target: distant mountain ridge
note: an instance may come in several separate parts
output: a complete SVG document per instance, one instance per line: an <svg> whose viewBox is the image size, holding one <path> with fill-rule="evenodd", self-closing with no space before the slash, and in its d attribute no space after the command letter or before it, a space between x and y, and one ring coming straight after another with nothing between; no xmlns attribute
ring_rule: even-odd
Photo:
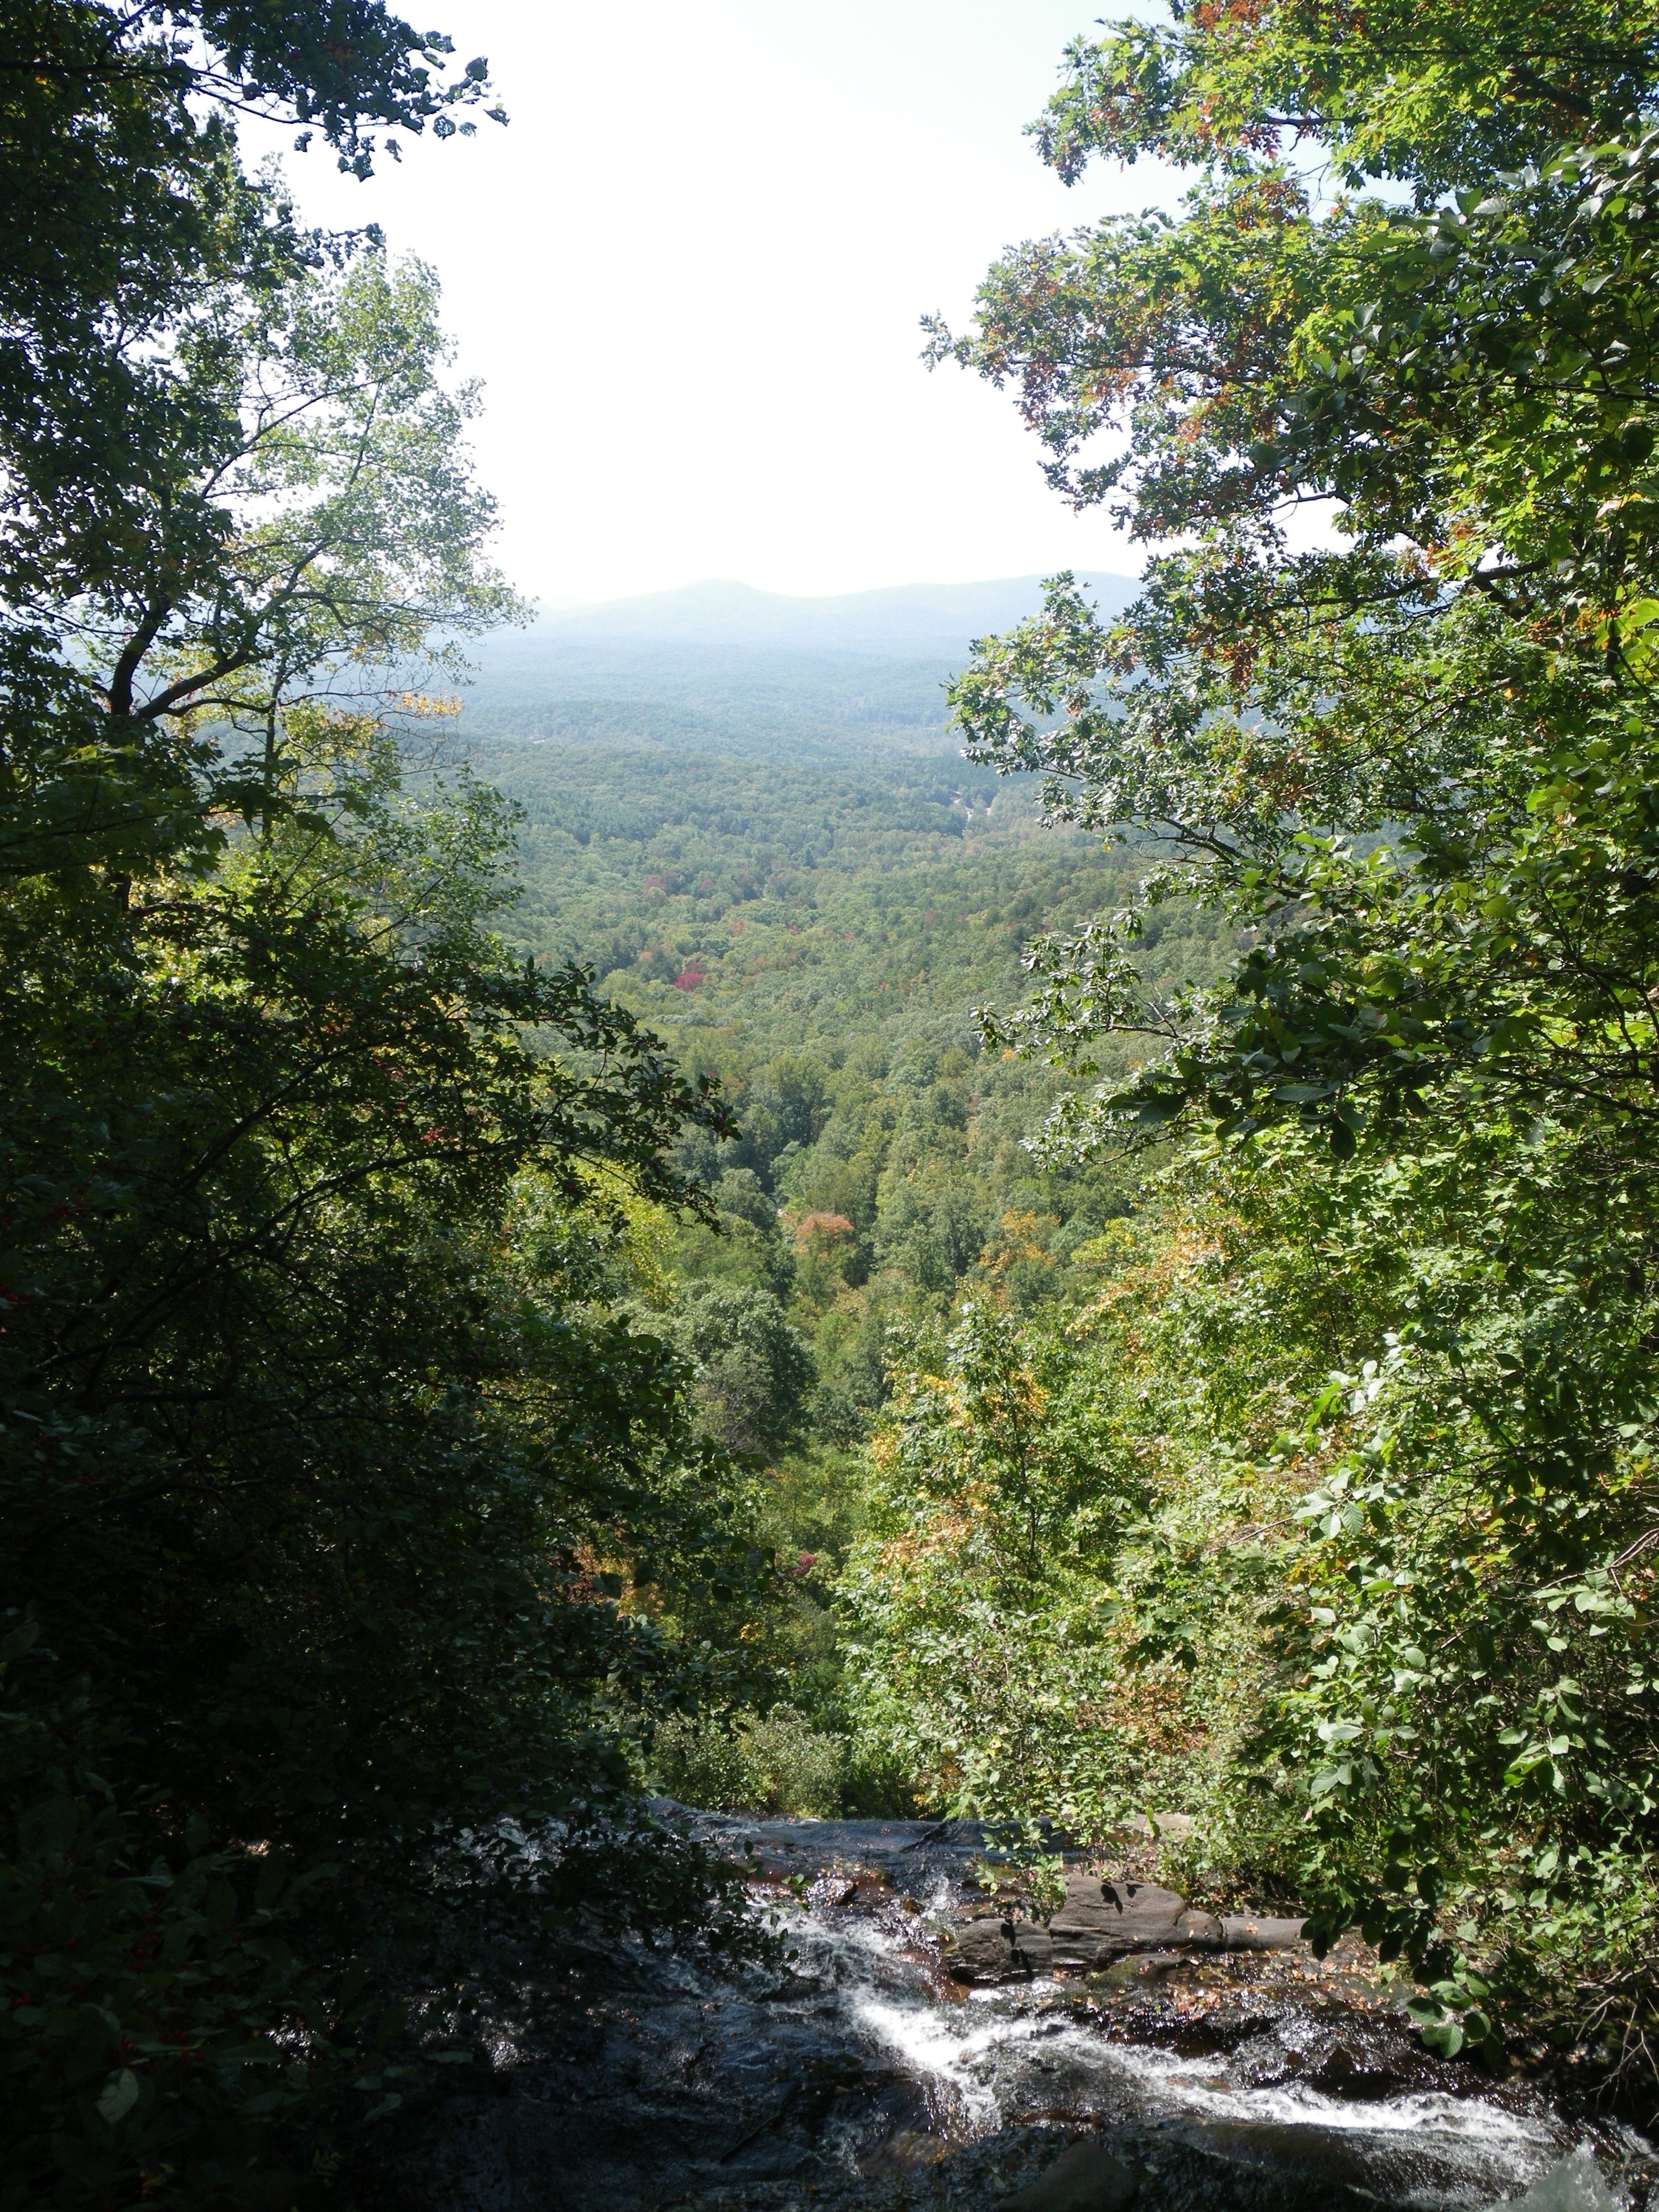
<svg viewBox="0 0 1659 2212"><path fill-rule="evenodd" d="M658 745L679 752L821 764L957 752L946 728L948 680L968 663L972 639L1008 629L1042 606L1042 579L1032 576L957 585L919 584L815 599L766 592L738 582L707 581L670 592L582 607L544 609L530 629L501 630L479 641L477 677L465 693L461 731L468 742L601 747ZM1121 611L1139 589L1133 579L1096 573L1084 588L1108 615Z"/></svg>
<svg viewBox="0 0 1659 2212"><path fill-rule="evenodd" d="M767 592L740 582L710 580L671 591L589 605L544 610L530 635L556 644L641 642L769 650L786 649L961 659L973 638L1008 629L1042 606L1042 578L1030 576L961 584L914 584L817 599ZM1086 592L1108 614L1122 611L1139 589L1133 578L1097 571L1082 579Z"/></svg>

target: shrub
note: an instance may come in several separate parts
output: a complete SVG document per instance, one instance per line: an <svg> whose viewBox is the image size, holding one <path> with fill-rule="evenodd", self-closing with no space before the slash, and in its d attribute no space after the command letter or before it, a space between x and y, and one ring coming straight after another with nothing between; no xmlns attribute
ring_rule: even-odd
<svg viewBox="0 0 1659 2212"><path fill-rule="evenodd" d="M815 1729L795 1707L779 1704L763 1717L750 1713L672 1717L658 1729L655 1741L655 1771L660 1786L682 1802L710 1809L783 1813L832 1818L840 1811L846 1764L846 1746L839 1737Z"/></svg>

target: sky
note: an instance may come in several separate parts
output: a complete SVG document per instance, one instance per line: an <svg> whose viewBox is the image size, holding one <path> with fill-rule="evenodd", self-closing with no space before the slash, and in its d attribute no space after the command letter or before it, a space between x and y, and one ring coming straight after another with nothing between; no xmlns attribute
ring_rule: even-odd
<svg viewBox="0 0 1659 2212"><path fill-rule="evenodd" d="M305 217L332 226L379 221L393 253L415 252L438 270L461 374L483 380L485 410L473 439L479 475L500 501L501 563L520 589L555 605L624 597L717 577L801 595L1090 568L1133 574L1141 558L1098 514L1077 518L1048 489L1010 398L953 366L929 373L920 359L923 313L964 318L976 283L1001 246L1123 210L1173 202L1176 184L1155 167L1096 170L1068 191L1021 135L1053 89L1065 43L1091 23L1091 0L423 0L422 10L454 37L458 60L486 54L510 125L480 123L476 138L413 142L366 185L339 176L322 144L283 160ZM250 157L288 141L247 131Z"/></svg>

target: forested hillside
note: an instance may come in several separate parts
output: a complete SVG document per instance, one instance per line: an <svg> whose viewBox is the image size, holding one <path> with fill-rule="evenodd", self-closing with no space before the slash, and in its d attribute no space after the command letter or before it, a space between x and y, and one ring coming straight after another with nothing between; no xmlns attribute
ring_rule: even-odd
<svg viewBox="0 0 1659 2212"><path fill-rule="evenodd" d="M556 646L535 630L493 635L477 647L475 677L462 696L464 728L472 741L538 739L591 744L638 742L746 757L844 763L848 758L916 751L936 758L947 750L947 683L963 654L892 659L870 655L641 641L584 641Z"/></svg>
<svg viewBox="0 0 1659 2212"><path fill-rule="evenodd" d="M1039 930L1074 927L1132 898L1146 862L1068 828L1046 827L1030 795L944 751L832 769L691 755L647 745L604 751L549 744L480 748L473 764L518 804L520 896L501 926L525 951L586 963L607 994L651 1024L689 1072L714 1077L740 1127L726 1141L688 1140L681 1155L715 1193L721 1234L658 1217L645 1235L663 1268L651 1304L696 1368L710 1433L770 1462L759 1530L768 1549L797 1563L788 1618L773 1625L798 1706L811 1657L810 1722L845 1742L841 1657L829 1609L836 1571L865 1516L861 1457L887 1396L895 1346L905 1332L940 1327L964 1291L1024 1313L1091 1285L1103 1226L1128 1211L1135 1180L1119 1162L1043 1166L1027 1148L1063 1084L1052 1072L983 1045L974 1007L1019 992L1023 950ZM1172 993L1216 974L1227 946L1214 917L1172 905L1151 928L1141 957L1149 982ZM882 1759L871 1775L848 1769L848 1800L901 1806L938 1784ZM769 1698L766 1675L746 1695Z"/></svg>

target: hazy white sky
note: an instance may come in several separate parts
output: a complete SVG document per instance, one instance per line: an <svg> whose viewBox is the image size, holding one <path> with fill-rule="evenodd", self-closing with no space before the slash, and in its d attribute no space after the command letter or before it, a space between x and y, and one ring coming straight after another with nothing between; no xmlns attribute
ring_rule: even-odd
<svg viewBox="0 0 1659 2212"><path fill-rule="evenodd" d="M512 122L444 145L422 140L366 186L337 176L325 149L286 158L302 210L317 222L383 223L393 252L413 250L438 267L463 371L484 380L487 410L475 442L481 474L501 501L503 562L521 589L554 601L612 598L717 575L788 592L832 592L912 580L963 580L1073 567L1133 571L1139 559L1099 518L1076 519L1048 491L1008 398L952 368L930 373L920 362L919 316L933 308L960 318L985 267L1003 244L1174 197L1171 179L1153 167L1097 172L1068 192L1039 161L1021 129L1043 106L1067 38L1089 26L1100 0L422 0L465 58L485 53Z"/></svg>

